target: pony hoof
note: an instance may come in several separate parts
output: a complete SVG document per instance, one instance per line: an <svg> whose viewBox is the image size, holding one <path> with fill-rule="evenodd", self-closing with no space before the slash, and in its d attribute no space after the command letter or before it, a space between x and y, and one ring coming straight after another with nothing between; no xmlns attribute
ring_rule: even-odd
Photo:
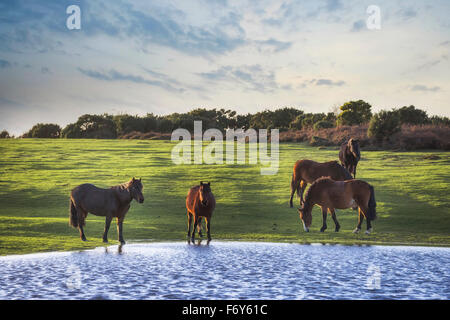
<svg viewBox="0 0 450 320"><path fill-rule="evenodd" d="M357 228L353 230L353 233L356 234L360 232L360 229Z"/></svg>
<svg viewBox="0 0 450 320"><path fill-rule="evenodd" d="M335 230L335 232L339 232L340 228L341 227L336 227Z"/></svg>
<svg viewBox="0 0 450 320"><path fill-rule="evenodd" d="M199 233L199 237L203 238L203 234L201 233Z"/></svg>
<svg viewBox="0 0 450 320"><path fill-rule="evenodd" d="M86 241L87 241L86 237L81 237L81 240L85 242Z"/></svg>
<svg viewBox="0 0 450 320"><path fill-rule="evenodd" d="M108 243L108 239L103 239L103 243Z"/></svg>
<svg viewBox="0 0 450 320"><path fill-rule="evenodd" d="M323 233L327 228L321 228L320 231L321 232Z"/></svg>
<svg viewBox="0 0 450 320"><path fill-rule="evenodd" d="M371 228L365 231L366 236L367 235L371 233L372 232L372 228Z"/></svg>

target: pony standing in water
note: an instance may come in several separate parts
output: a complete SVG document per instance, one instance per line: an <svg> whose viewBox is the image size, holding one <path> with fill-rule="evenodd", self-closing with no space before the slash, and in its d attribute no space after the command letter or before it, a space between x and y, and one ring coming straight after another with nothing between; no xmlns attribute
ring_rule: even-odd
<svg viewBox="0 0 450 320"><path fill-rule="evenodd" d="M211 218L216 204L215 199L210 187L210 181L206 184L200 181L200 185L192 187L189 191L186 199L186 203L188 223L188 232L187 236L194 242L195 236L195 231L198 226L199 236L202 236L201 231L201 219L205 217L206 221L207 237L209 242L211 240L210 227ZM191 226L193 222L193 226L192 235L191 234Z"/></svg>
<svg viewBox="0 0 450 320"><path fill-rule="evenodd" d="M318 205L322 208L323 226L319 231L324 232L327 227L326 221L327 217L327 210L331 213L335 226L335 231L339 232L340 226L335 213L335 209L346 209L352 207L356 204L359 210L358 226L352 232L357 233L361 230L361 225L365 217L367 220L367 228L366 235L372 231L371 221L376 219L376 205L374 189L369 183L360 180L335 181L327 177L322 177L314 182L306 193L305 201L302 208L298 209L305 231L308 232L312 222L312 210L314 205Z"/></svg>
<svg viewBox="0 0 450 320"><path fill-rule="evenodd" d="M334 180L339 181L348 180L352 179L351 173L336 161L331 161L323 163L319 163L311 160L298 160L294 165L292 178L291 182L291 186L290 207L293 208L293 198L295 191L297 191L297 195L300 199L300 205L303 205L304 200L303 197L304 191L308 183L312 183L320 177L330 177Z"/></svg>
<svg viewBox="0 0 450 320"><path fill-rule="evenodd" d="M107 189L102 189L90 184L83 184L73 189L70 198L70 225L79 229L81 241L87 241L83 229L87 214L91 213L97 216L105 216L105 226L103 236L103 242L108 242L107 236L110 226L113 217L117 218L117 226L120 244L125 244L123 237L122 228L123 222L126 214L130 208L130 204L133 199L140 203L144 203L144 198L142 193L143 186L141 181L134 178L127 182Z"/></svg>

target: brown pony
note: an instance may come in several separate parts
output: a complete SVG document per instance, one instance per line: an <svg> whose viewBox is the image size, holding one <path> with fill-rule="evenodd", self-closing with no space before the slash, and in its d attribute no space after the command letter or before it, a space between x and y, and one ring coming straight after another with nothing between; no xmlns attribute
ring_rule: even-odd
<svg viewBox="0 0 450 320"><path fill-rule="evenodd" d="M141 181L134 178L127 182L107 189L102 189L90 184L83 184L73 189L70 198L70 217L69 224L75 228L79 229L81 241L87 241L83 229L87 214L91 213L97 216L102 216L106 217L105 222L105 226L103 236L103 242L108 242L107 236L111 221L113 217L117 218L117 226L120 244L125 244L122 232L122 227L125 216L129 209L131 201L134 199L141 204L145 201L142 192L143 186Z"/></svg>
<svg viewBox="0 0 450 320"><path fill-rule="evenodd" d="M342 165L352 174L355 179L356 177L356 169L357 165L360 160L361 156L360 152L359 141L355 139L351 138L347 143L342 144L340 149L339 156Z"/></svg>
<svg viewBox="0 0 450 320"><path fill-rule="evenodd" d="M186 203L188 223L188 238L190 238L192 242L194 242L195 236L195 230L198 226L199 235L201 236L201 219L204 217L206 220L206 225L208 241L212 240L211 239L210 228L211 217L214 210L216 202L213 194L210 187L210 182L206 183L200 182L200 185L192 187L189 191L186 199ZM191 236L191 228L192 222L194 223L193 230Z"/></svg>
<svg viewBox="0 0 450 320"><path fill-rule="evenodd" d="M352 179L351 173L336 161L332 161L323 163L319 163L311 160L298 160L294 165L291 183L291 188L290 207L293 208L293 198L295 191L297 191L297 195L300 199L300 205L302 205L304 201L303 196L304 191L308 183L312 183L319 178L325 176L330 177L334 180L339 181L348 180Z"/></svg>
<svg viewBox="0 0 450 320"><path fill-rule="evenodd" d="M340 227L335 214L335 209L346 209L351 207L356 203L359 209L359 215L358 224L353 232L358 234L365 216L367 220L367 228L366 235L372 231L371 221L376 219L376 204L374 192L374 188L369 184L361 180L334 181L328 177L322 177L314 182L306 193L305 200L303 207L298 209L305 231L308 232L312 221L312 209L315 204L319 205L322 209L323 225L320 231L324 232L327 227L326 221L328 209L331 214L335 225L335 231L338 232Z"/></svg>

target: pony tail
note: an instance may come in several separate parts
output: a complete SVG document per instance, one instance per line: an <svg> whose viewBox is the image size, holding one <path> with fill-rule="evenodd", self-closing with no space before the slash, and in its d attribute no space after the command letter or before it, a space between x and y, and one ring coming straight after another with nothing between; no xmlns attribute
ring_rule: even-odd
<svg viewBox="0 0 450 320"><path fill-rule="evenodd" d="M78 228L79 225L77 211L73 202L71 198L70 201L70 208L69 221L69 225L70 225L75 228Z"/></svg>
<svg viewBox="0 0 450 320"><path fill-rule="evenodd" d="M375 220L377 218L376 211L376 204L374 190L373 186L369 185L370 193L370 197L368 205L369 209L368 212L369 210L368 214L371 220Z"/></svg>

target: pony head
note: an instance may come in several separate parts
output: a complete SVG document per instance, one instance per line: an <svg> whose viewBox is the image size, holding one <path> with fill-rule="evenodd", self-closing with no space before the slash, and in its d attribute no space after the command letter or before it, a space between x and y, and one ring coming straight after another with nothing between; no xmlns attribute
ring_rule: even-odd
<svg viewBox="0 0 450 320"><path fill-rule="evenodd" d="M211 191L210 184L210 182L206 183L204 183L201 181L200 183L199 196L201 203L201 204L205 206L208 205L208 195Z"/></svg>
<svg viewBox="0 0 450 320"><path fill-rule="evenodd" d="M360 152L359 141L356 139L351 138L348 142L348 146L350 151L357 160L358 162L360 159Z"/></svg>
<svg viewBox="0 0 450 320"><path fill-rule="evenodd" d="M136 200L137 202L142 203L144 202L144 197L142 193L143 187L141 179L136 179L133 177L130 181L128 185L128 189L132 198Z"/></svg>
<svg viewBox="0 0 450 320"><path fill-rule="evenodd" d="M309 208L303 204L302 208L298 208L299 216L303 223L303 225L305 232L309 232L309 228L310 228L312 221L312 219L311 208Z"/></svg>

